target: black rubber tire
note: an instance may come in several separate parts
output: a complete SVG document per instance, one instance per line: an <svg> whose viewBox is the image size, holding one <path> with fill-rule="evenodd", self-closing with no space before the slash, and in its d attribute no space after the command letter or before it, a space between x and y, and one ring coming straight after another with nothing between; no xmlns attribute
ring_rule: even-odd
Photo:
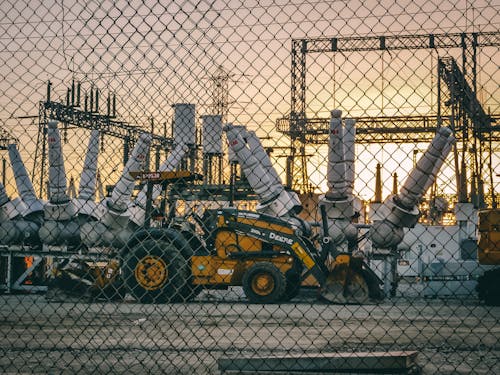
<svg viewBox="0 0 500 375"><path fill-rule="evenodd" d="M190 281L191 270L190 269L190 262L181 253L175 240L165 236L158 238L145 238L133 245L126 253L123 260L123 277L128 289L132 296L142 303L155 303L178 302L185 301L191 297L192 287ZM147 259L151 260L162 267L166 266L167 272L157 280L146 286L146 283L137 279L136 274L142 271L140 267L144 268ZM148 279L145 275L143 279Z"/></svg>
<svg viewBox="0 0 500 375"><path fill-rule="evenodd" d="M269 262L258 262L251 266L243 275L242 284L245 295L251 303L275 303L282 300L286 290L286 279L284 274L273 264ZM256 291L256 283L258 277L265 277L270 283L269 290L264 290L260 293Z"/></svg>
<svg viewBox="0 0 500 375"><path fill-rule="evenodd" d="M476 289L478 293L479 299L483 301L488 306L500 306L500 268L496 268L491 270L485 271L483 275L478 278L478 283Z"/></svg>
<svg viewBox="0 0 500 375"><path fill-rule="evenodd" d="M293 299L299 294L301 286L301 281L302 281L301 277L303 268L301 264L296 261L293 267L285 273L286 283L286 287L282 299L283 302L287 302Z"/></svg>
<svg viewBox="0 0 500 375"><path fill-rule="evenodd" d="M367 267L362 269L362 275L367 285L370 299L377 301L382 301L385 297L384 291L381 287L379 278L376 275L370 268Z"/></svg>

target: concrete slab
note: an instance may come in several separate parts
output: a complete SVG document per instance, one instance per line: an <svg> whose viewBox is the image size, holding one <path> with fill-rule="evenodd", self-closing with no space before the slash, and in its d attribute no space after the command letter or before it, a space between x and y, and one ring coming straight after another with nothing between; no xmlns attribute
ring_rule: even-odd
<svg viewBox="0 0 500 375"><path fill-rule="evenodd" d="M344 373L351 374L355 373L390 374L419 374L419 369L416 363L417 351L391 351L389 352L355 352L287 355L283 356L264 356L247 358L243 357L231 358L219 358L218 367L222 374L275 374L324 373Z"/></svg>

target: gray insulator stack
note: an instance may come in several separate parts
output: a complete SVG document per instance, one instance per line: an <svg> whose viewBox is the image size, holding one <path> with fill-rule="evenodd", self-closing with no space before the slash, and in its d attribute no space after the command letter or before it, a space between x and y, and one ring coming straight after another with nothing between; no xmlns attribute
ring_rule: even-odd
<svg viewBox="0 0 500 375"><path fill-rule="evenodd" d="M276 171L272 165L268 156L256 135L228 124L224 127L227 137L227 141L230 149L240 165L250 185L257 195L259 202L257 209L260 212L276 216L283 216L300 211L301 208L299 200L295 193L286 191Z"/></svg>
<svg viewBox="0 0 500 375"><path fill-rule="evenodd" d="M451 129L443 127L438 129L436 134L429 146L407 178L400 191L398 198L401 204L405 207L411 208L419 203L426 191L432 184L448 153L454 140Z"/></svg>
<svg viewBox="0 0 500 375"><path fill-rule="evenodd" d="M67 189L67 182L62 151L60 133L56 121L49 121L47 133L49 164L49 201L44 207L44 214L45 220L71 220L75 215L75 209L66 193Z"/></svg>
<svg viewBox="0 0 500 375"><path fill-rule="evenodd" d="M39 230L39 236L42 242L47 245L75 245L79 243L79 225L74 221L75 215L75 209L67 194L67 182L62 151L61 139L57 121L49 121L47 133L49 164L49 200L44 207L44 221Z"/></svg>
<svg viewBox="0 0 500 375"><path fill-rule="evenodd" d="M283 189L283 185L268 173L253 153L248 147L241 134L232 125L227 125L223 128L227 135L227 140L229 147L234 153L250 185L257 195L261 203L265 203L277 198Z"/></svg>
<svg viewBox="0 0 500 375"><path fill-rule="evenodd" d="M40 245L38 233L40 226L43 221L43 205L36 197L31 181L28 176L26 169L15 144L10 144L8 147L9 156L20 198L5 201L6 196L5 191L2 195L3 206L0 209L2 217L0 224L0 244L7 245Z"/></svg>
<svg viewBox="0 0 500 375"><path fill-rule="evenodd" d="M346 199L349 189L348 183L346 179L346 166L344 140L344 128L342 123L341 112L340 110L333 110L331 113L330 129L328 154L327 175L327 185L329 190L326 194L326 198L331 199Z"/></svg>
<svg viewBox="0 0 500 375"><path fill-rule="evenodd" d="M99 147L99 131L95 128L91 133L89 138L89 142L81 176L78 194L78 198L87 201L94 201L95 199L96 186L97 166Z"/></svg>
<svg viewBox="0 0 500 375"><path fill-rule="evenodd" d="M57 126L59 124L55 121L49 121L48 124L47 134L48 148L49 170L49 184L50 202L55 204L62 203L67 203L69 200L67 193L67 182L62 151L61 140L59 130Z"/></svg>
<svg viewBox="0 0 500 375"><path fill-rule="evenodd" d="M39 231L40 237L45 244L50 245L63 245L76 246L81 243L80 228L83 223L92 217L97 218L97 205L95 201L95 186L99 140L99 130L93 130L90 135L89 142L80 181L79 195L69 203L61 202L55 204L56 199L52 199L46 206L46 219ZM52 152L53 158L48 161L52 163L49 168L54 169L53 174L59 176L64 173L64 169L60 167L62 162L62 154L57 149L61 149L53 139L52 147L56 148ZM65 191L59 191L66 183L66 179L59 181L59 187L55 186L57 193L57 197L61 198L66 195ZM71 206L72 214L65 217L55 213L59 210L64 211L64 206Z"/></svg>
<svg viewBox="0 0 500 375"><path fill-rule="evenodd" d="M257 208L259 211L279 216L282 216L291 212L297 213L302 210L302 206L300 200L295 192L282 190L279 196L268 204L261 203ZM271 180L282 186L282 182L276 170L272 164L269 156L262 145L260 140L254 131L246 131L246 142L250 150L268 175L270 176Z"/></svg>
<svg viewBox="0 0 500 375"><path fill-rule="evenodd" d="M89 222L82 225L80 230L82 242L89 247L98 246L107 246L120 247L124 245L130 236L133 230L130 225L130 215L128 207L133 190L135 186L135 180L129 172L142 171L151 142L152 138L150 134L142 133L139 138L132 152L130 157L123 170L119 180L116 185L110 198L104 199L98 207L100 220L96 222Z"/></svg>
<svg viewBox="0 0 500 375"><path fill-rule="evenodd" d="M449 128L441 127L437 131L435 136L429 146L407 178L401 189L399 194L389 197L384 203L383 212L387 212L385 219L375 222L370 230L370 237L375 247L380 248L391 248L396 246L403 240L404 234L403 228L413 228L417 222L420 215L418 208L418 204L428 189L433 183L449 152L455 140Z"/></svg>
<svg viewBox="0 0 500 375"><path fill-rule="evenodd" d="M136 145L133 150L131 156L126 164L119 180L115 186L109 201L109 208L118 212L125 212L127 209L136 183L134 178L130 174L132 171L143 171L147 153L148 153L152 138L150 134L142 133L139 138Z"/></svg>
<svg viewBox="0 0 500 375"><path fill-rule="evenodd" d="M26 209L22 214L26 216L33 214L37 215L42 213L43 209L43 204L37 197L31 181L29 177L16 145L17 144L8 144L8 151L11 164L13 171L18 193L21 199L27 207Z"/></svg>
<svg viewBox="0 0 500 375"><path fill-rule="evenodd" d="M347 245L349 241L354 241L357 237L357 230L352 221L354 216L358 213L359 209L357 206L358 199L353 196L353 190L355 174L354 164L355 154L355 121L351 119L342 120L342 112L339 110L331 110L330 130L328 148L327 181L328 190L320 201L319 205L325 207L328 220L328 234L337 245Z"/></svg>
<svg viewBox="0 0 500 375"><path fill-rule="evenodd" d="M344 119L344 152L345 174L345 178L347 186L347 194L352 195L354 186L355 174L355 137L356 135L355 120L350 118Z"/></svg>

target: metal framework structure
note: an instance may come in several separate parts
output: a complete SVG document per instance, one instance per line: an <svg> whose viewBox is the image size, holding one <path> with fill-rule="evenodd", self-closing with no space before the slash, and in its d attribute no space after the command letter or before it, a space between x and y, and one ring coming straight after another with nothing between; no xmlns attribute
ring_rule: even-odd
<svg viewBox="0 0 500 375"><path fill-rule="evenodd" d="M477 89L477 49L483 47L500 47L500 32L491 32L487 33L466 33L336 38L292 39L291 58L291 107L290 116L277 120L277 129L291 138L291 153L287 167L287 184L296 190L307 191L308 187L307 163L305 149L306 144L321 144L327 142L328 125L329 119L306 117L306 56L312 53L342 53L360 51L381 51L460 48L462 52L461 68L453 58L441 58L438 63L438 115L422 116L362 117L357 119L357 127L358 141L368 143L400 143L429 140L437 127L443 125L449 125L453 127L465 153L471 143L476 151L476 158L486 150L485 144L500 140L500 126L495 124L500 115L486 113L476 95ZM482 161L476 159L473 165L473 175L481 176Z"/></svg>
<svg viewBox="0 0 500 375"><path fill-rule="evenodd" d="M48 100L39 104L39 128L37 140L37 145L34 158L34 168L32 177L35 181L35 173L38 172L40 177L40 183L39 187L41 195L44 188L43 178L46 167L46 132L48 120L53 119L65 124L85 129L98 129L102 135L112 136L123 140L123 165L127 161L130 149L138 138L140 134L146 132L143 128L125 123L114 119L109 113L105 115L91 110L83 110L77 107L79 106L50 101L50 97ZM156 152L155 163L159 165L159 155L161 150L169 150L172 146L173 142L172 138L154 134L152 134L152 141L151 146Z"/></svg>
<svg viewBox="0 0 500 375"><path fill-rule="evenodd" d="M83 110L76 105L69 105L73 101L69 100L66 104L48 100L39 104L39 129L34 158L34 167L31 180L35 181L35 177L39 177L39 193L41 197L45 188L44 178L47 165L47 153L46 138L47 126L49 119L56 120L68 126L86 129L98 129L102 135L112 136L123 140L123 164L126 164L131 149L141 133L146 131L142 128L125 123L114 119L108 108L108 114L101 114L94 110ZM179 192L179 199L192 200L196 199L207 200L221 199L236 200L255 200L255 195L246 181L236 181L232 184L219 183L214 185L208 180L203 183L193 183L189 188ZM160 152L164 150L169 151L173 146L173 138L152 134L151 148L155 153L154 168L158 170L160 163ZM222 161L222 154L212 156ZM193 168L195 161L192 162Z"/></svg>

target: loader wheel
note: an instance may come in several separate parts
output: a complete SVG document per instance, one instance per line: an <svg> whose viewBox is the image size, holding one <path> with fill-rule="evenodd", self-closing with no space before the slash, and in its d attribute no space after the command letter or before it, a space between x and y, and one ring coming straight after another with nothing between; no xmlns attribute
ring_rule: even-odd
<svg viewBox="0 0 500 375"><path fill-rule="evenodd" d="M282 300L283 302L287 302L294 298L299 294L301 285L302 266L297 263L291 269L287 271L285 275L286 279L286 286L284 294Z"/></svg>
<svg viewBox="0 0 500 375"><path fill-rule="evenodd" d="M478 282L476 288L478 293L479 299L484 301L485 305L490 306L500 306L500 268L490 270L486 271L483 275L478 278Z"/></svg>
<svg viewBox="0 0 500 375"><path fill-rule="evenodd" d="M124 280L131 294L138 300L143 303L155 303L176 302L184 300L187 298L191 288L189 280L190 270L189 263L177 248L171 239L165 237L160 239L147 238L133 246L125 257L124 262Z"/></svg>
<svg viewBox="0 0 500 375"><path fill-rule="evenodd" d="M244 292L251 303L272 303L280 301L284 296L286 288L286 279L284 274L274 265L268 262L260 262L251 266L244 274L242 282Z"/></svg>

